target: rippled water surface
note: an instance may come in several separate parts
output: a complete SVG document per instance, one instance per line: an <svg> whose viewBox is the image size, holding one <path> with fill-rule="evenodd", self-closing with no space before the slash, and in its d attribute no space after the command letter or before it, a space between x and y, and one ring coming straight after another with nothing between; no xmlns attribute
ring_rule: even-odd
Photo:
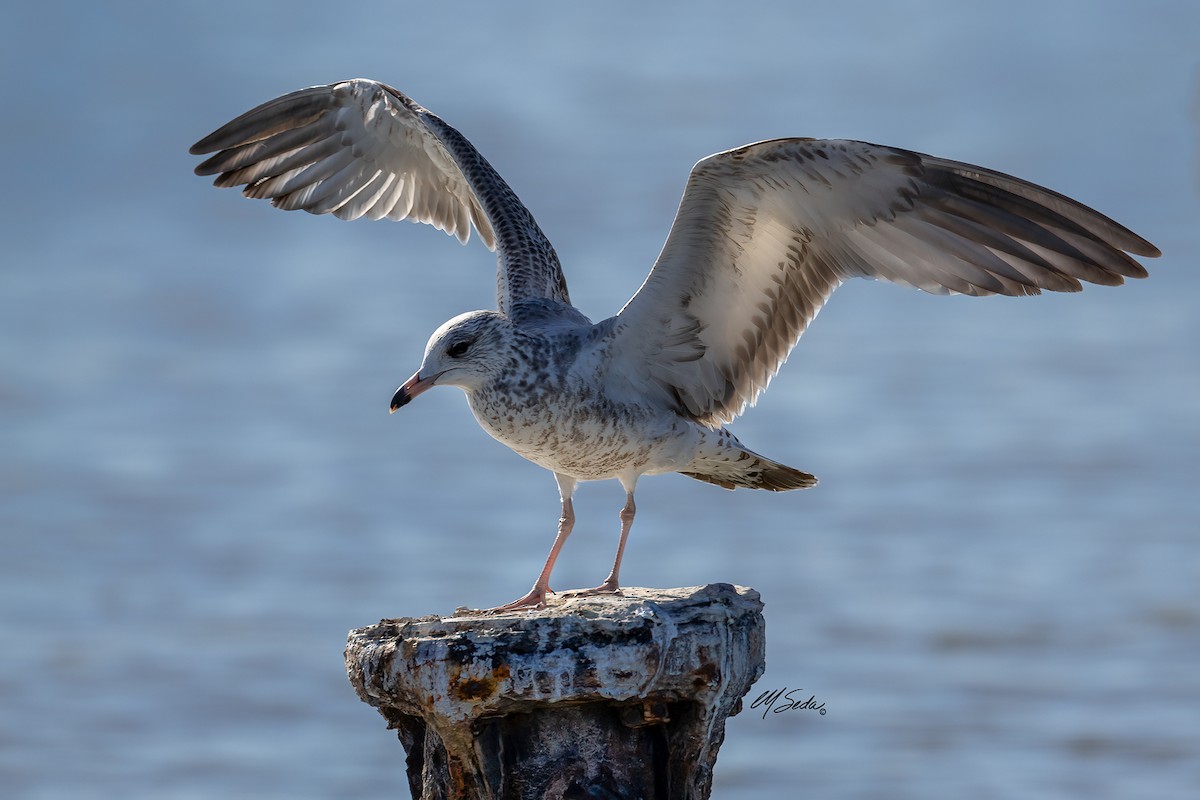
<svg viewBox="0 0 1200 800"><path fill-rule="evenodd" d="M633 586L688 586L719 580L757 587L767 604L768 670L753 692L801 687L829 712L745 713L731 721L717 768L716 798L1190 797L1200 781L1200 524L1200 357L1197 127L1200 19L1196 4L916 4L894 12L863 5L606 4L592 11L529 5L359 3L332 7L218 2L114 11L100 4L13 10L3 30L5 178L0 296L0 780L5 798L403 797L402 748L346 683L341 654L347 630L383 618L505 602L526 589L549 546L558 509L553 479L482 434L457 391L438 390L389 418L390 392L417 366L427 334L452 314L492 304L492 257L475 242L465 249L430 228L285 214L194 178L187 145L249 106L296 87L364 74L393 83L461 128L514 185L558 247L577 303L595 319L614 313L642 281L669 227L688 168L709 153L773 135L849 136L989 165L1055 187L1125 222L1165 251L1146 282L1022 300L943 298L866 282L840 290L759 405L734 426L747 444L823 478L809 493L729 493L677 476L644 479L623 578ZM555 585L592 585L604 575L615 542L621 490L615 483L584 485Z"/></svg>

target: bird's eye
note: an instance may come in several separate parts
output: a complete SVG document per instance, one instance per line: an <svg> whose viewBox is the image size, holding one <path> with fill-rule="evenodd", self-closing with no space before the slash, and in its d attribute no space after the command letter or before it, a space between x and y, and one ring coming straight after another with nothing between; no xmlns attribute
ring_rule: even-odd
<svg viewBox="0 0 1200 800"><path fill-rule="evenodd" d="M447 355L452 358L460 358L466 353L470 346L471 342L465 340L454 343L447 348Z"/></svg>

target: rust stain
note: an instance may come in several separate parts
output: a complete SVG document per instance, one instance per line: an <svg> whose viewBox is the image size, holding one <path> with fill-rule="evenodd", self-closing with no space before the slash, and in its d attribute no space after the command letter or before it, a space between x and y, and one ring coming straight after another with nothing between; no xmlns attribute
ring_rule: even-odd
<svg viewBox="0 0 1200 800"><path fill-rule="evenodd" d="M711 663L707 663L693 671L693 675L692 684L697 690L708 687L719 681L720 676L720 672L717 666Z"/></svg>
<svg viewBox="0 0 1200 800"><path fill-rule="evenodd" d="M483 677L460 679L457 674L451 677L450 692L457 699L463 701L479 701L487 699L495 695L503 683L510 678L510 668L505 664L501 664L493 670L491 674Z"/></svg>

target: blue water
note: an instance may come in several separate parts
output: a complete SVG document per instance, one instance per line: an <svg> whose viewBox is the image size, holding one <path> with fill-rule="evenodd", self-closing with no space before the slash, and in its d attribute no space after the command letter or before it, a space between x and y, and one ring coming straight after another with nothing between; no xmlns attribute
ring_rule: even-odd
<svg viewBox="0 0 1200 800"><path fill-rule="evenodd" d="M680 586L724 580L758 588L767 604L768 670L752 693L788 686L816 696L829 712L745 713L731 721L716 772L716 798L1193 797L1200 780L1200 354L1200 233L1200 7L1193 3L915 3L889 10L868 5L607 3L590 10L519 4L244 4L217 0L202 4L22 4L0 28L5 151L0 306L0 785L10 798L403 797L402 748L346 683L341 654L346 630L383 618L505 602L526 590L549 546L558 509L553 479L483 435L454 390L433 391L394 417L385 412L392 390L415 369L428 333L450 315L492 304L492 256L423 227L284 214L193 177L186 146L237 113L291 88L365 74L397 85L462 129L514 185L558 247L577 303L594 319L612 314L640 284L666 233L688 169L700 156L757 139L783 135L852 136L976 162L1044 183L1102 209L1163 248L1148 281L1025 300L942 298L865 282L840 289L757 408L734 426L746 443L823 478L817 490L779 495L724 491L677 476L644 479L623 578L631 585ZM590 585L602 578L616 540L617 484L586 484L578 494L578 528L559 565L555 586Z"/></svg>

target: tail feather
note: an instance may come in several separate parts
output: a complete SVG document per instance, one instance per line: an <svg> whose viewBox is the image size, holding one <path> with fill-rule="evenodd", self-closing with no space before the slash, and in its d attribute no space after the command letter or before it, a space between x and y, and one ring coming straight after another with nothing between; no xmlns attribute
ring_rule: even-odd
<svg viewBox="0 0 1200 800"><path fill-rule="evenodd" d="M813 475L773 461L748 450L740 449L727 451L723 456L696 459L680 474L732 490L740 487L779 491L784 491L811 487L817 484L817 478Z"/></svg>

